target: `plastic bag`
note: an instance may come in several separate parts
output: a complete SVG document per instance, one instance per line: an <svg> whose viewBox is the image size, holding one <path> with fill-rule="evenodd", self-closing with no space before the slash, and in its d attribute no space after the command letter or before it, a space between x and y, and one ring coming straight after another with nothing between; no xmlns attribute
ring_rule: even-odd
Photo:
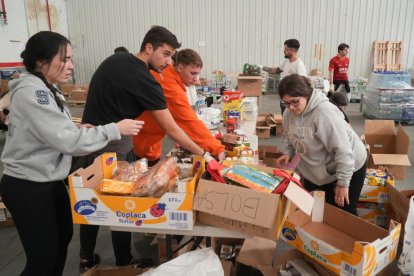
<svg viewBox="0 0 414 276"><path fill-rule="evenodd" d="M405 227L405 233L404 237L403 250L398 261L398 267L404 274L409 275L414 275L414 195L410 199L409 210Z"/></svg>
<svg viewBox="0 0 414 276"><path fill-rule="evenodd" d="M143 175L148 171L148 160L144 158L141 159L136 161L125 165L126 166L119 166L118 169L118 175L117 175L112 179L126 182L132 182L136 181Z"/></svg>
<svg viewBox="0 0 414 276"><path fill-rule="evenodd" d="M147 276L195 276L193 275L202 276L223 276L224 272L220 261L218 257L211 248L207 248L189 252L178 257L168 262L161 265L157 269L152 269L142 274L142 275Z"/></svg>
<svg viewBox="0 0 414 276"><path fill-rule="evenodd" d="M138 179L135 183L135 187L134 191L133 196L148 197L148 196L159 197L168 191L173 189L176 185L176 178L175 163L173 158L168 158L159 162L154 166L151 169L147 174Z"/></svg>

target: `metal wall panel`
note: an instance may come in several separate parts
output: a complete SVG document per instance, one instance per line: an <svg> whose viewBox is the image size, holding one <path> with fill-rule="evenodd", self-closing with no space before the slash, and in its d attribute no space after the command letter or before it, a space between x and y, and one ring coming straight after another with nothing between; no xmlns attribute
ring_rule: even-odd
<svg viewBox="0 0 414 276"><path fill-rule="evenodd" d="M115 47L122 45L137 53L144 34L153 25L162 25L174 32L182 43L184 48L192 48L198 51L204 60L203 76L209 76L213 70L218 69L237 74L245 62L272 66L278 66L283 60L283 41L289 38L296 38L300 40L301 46L299 54L309 71L314 68L319 68L327 76L329 59L336 54L338 44L344 42L350 44L350 76L369 76L373 64L373 41L378 40L400 40L404 41L403 67L408 69L414 66L414 0L228 0L70 0L67 4L69 35L75 50L77 64L75 76L78 83L87 83L100 62L111 53Z"/></svg>

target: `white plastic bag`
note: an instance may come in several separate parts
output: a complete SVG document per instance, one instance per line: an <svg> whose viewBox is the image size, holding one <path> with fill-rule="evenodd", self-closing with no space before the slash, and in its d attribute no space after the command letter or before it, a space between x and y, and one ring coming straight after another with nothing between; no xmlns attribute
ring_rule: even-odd
<svg viewBox="0 0 414 276"><path fill-rule="evenodd" d="M405 233L404 237L403 250L398 261L398 266L401 271L405 274L412 275L414 274L414 195L410 199L409 210L405 227Z"/></svg>
<svg viewBox="0 0 414 276"><path fill-rule="evenodd" d="M161 265L157 269L152 269L142 274L142 275L147 276L166 276L164 275L173 276L224 276L224 272L220 261L218 257L211 248L207 248L189 252Z"/></svg>

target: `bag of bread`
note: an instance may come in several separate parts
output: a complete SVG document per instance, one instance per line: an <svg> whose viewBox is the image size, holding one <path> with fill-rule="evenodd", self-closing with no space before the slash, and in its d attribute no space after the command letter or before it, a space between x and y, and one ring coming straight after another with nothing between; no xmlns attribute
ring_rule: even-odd
<svg viewBox="0 0 414 276"><path fill-rule="evenodd" d="M148 171L148 173L143 176L136 181L135 182L133 195L141 197L160 197L165 193L175 188L176 184L176 179L175 162L173 158L168 158L159 162Z"/></svg>

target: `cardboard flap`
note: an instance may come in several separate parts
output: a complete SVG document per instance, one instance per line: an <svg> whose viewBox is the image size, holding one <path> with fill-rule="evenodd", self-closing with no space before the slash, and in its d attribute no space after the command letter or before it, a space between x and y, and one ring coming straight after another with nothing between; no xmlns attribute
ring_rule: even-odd
<svg viewBox="0 0 414 276"><path fill-rule="evenodd" d="M400 154L407 154L409 149L409 138L407 134L401 125L399 125L397 129L397 133L395 143L395 153Z"/></svg>
<svg viewBox="0 0 414 276"><path fill-rule="evenodd" d="M365 120L365 128L364 132L365 136L374 135L395 135L395 124L393 120Z"/></svg>
<svg viewBox="0 0 414 276"><path fill-rule="evenodd" d="M407 218L409 210L409 198L392 186L387 184L388 196L389 196L390 204L392 207L395 213L395 219L400 222L405 222Z"/></svg>
<svg viewBox="0 0 414 276"><path fill-rule="evenodd" d="M407 166L411 166L411 164L406 154L372 154L372 158L375 165L390 165Z"/></svg>
<svg viewBox="0 0 414 276"><path fill-rule="evenodd" d="M194 210L200 211L219 216L225 215L227 218L249 223L263 227L268 228L272 227L277 216L277 212L280 196L273 194L256 191L242 187L239 187L215 182L203 179L200 179L196 192L193 206Z"/></svg>
<svg viewBox="0 0 414 276"><path fill-rule="evenodd" d="M273 254L276 248L277 242L266 239L258 237L252 237L245 240L241 249L238 258L237 256L237 261L246 265L259 269L260 266L271 266L272 262Z"/></svg>
<svg viewBox="0 0 414 276"><path fill-rule="evenodd" d="M312 195L304 189L299 186L296 184L291 182L284 193L284 197L285 196L291 201L300 209L309 216L311 215L312 209L314 203L314 199Z"/></svg>

